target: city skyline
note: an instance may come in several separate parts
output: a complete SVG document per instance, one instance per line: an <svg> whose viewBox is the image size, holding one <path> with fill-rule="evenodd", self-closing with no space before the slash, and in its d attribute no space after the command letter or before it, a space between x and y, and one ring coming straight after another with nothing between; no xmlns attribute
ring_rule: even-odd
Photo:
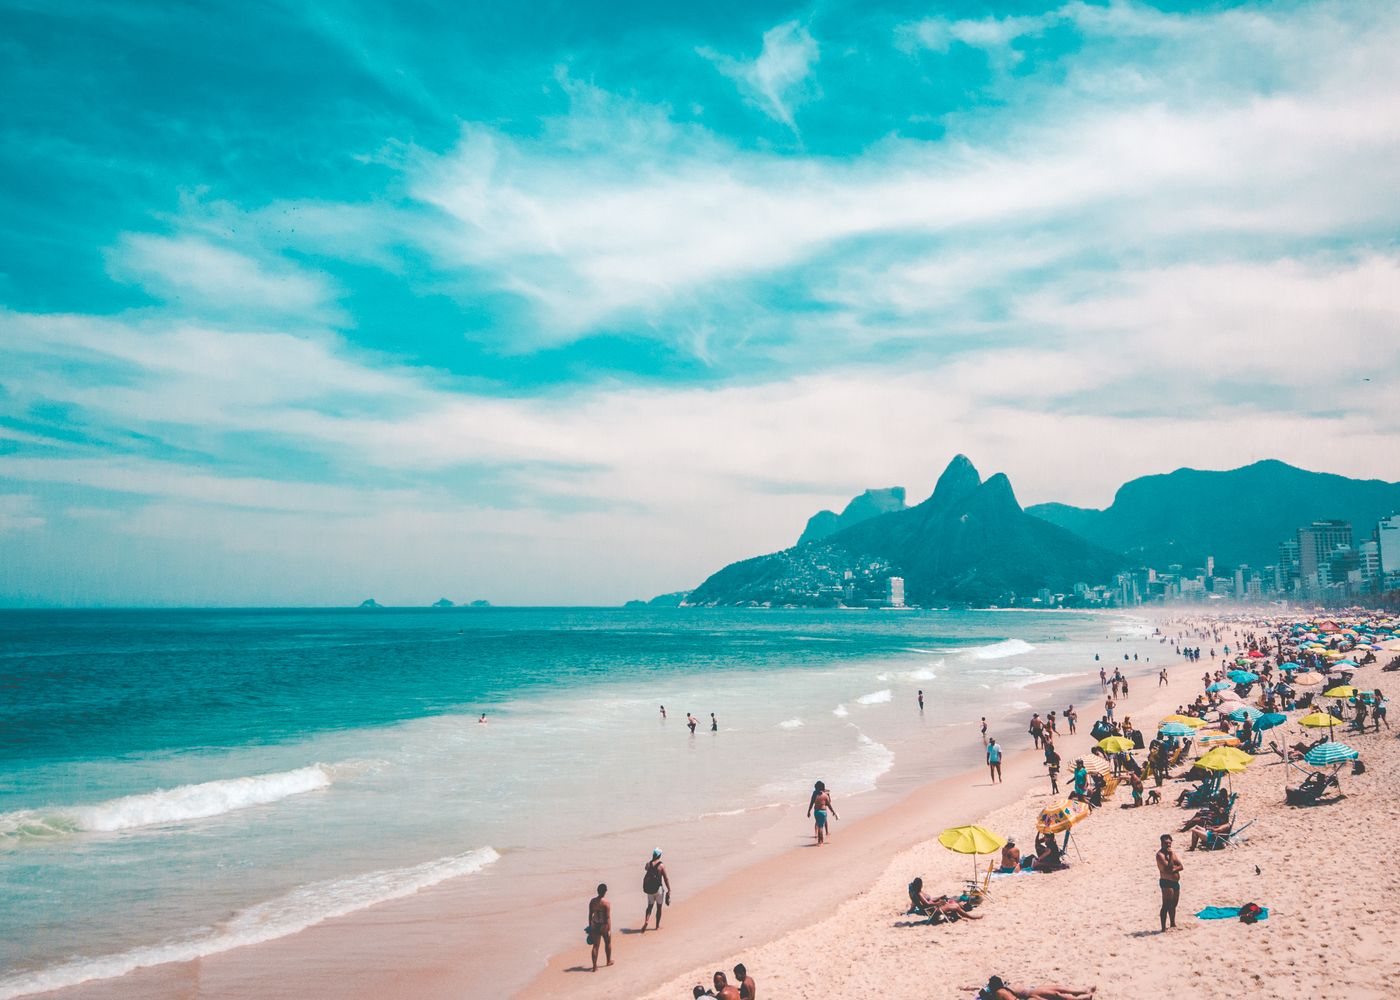
<svg viewBox="0 0 1400 1000"><path fill-rule="evenodd" d="M607 5L514 11L331 4L281 10L129 4L47 10L3 3L8 52L0 76L14 108L0 129L0 604L341 604L485 598L501 604L614 603L692 585L731 560L788 543L807 517L864 489L900 483L925 496L945 456L964 451L1015 479L1019 499L1105 507L1123 481L1180 467L1231 469L1267 457L1334 474L1399 481L1400 380L1400 188L1399 10L1386 4L1109 4L736 5L662 11Z"/></svg>

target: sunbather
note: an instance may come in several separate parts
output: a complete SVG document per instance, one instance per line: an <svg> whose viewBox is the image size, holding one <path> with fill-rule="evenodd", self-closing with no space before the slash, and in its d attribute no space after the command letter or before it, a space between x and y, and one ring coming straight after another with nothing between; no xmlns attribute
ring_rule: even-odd
<svg viewBox="0 0 1400 1000"><path fill-rule="evenodd" d="M962 989L976 992L978 997L984 1000L1091 1000L1097 988L1078 989L1057 984L1044 984L1037 986L1007 983L1000 976L991 976L984 987L967 986Z"/></svg>
<svg viewBox="0 0 1400 1000"><path fill-rule="evenodd" d="M1195 851L1199 845L1208 850L1212 850L1224 846L1229 837L1233 826L1232 821L1228 821L1211 827L1194 827L1189 831L1192 839L1188 850Z"/></svg>
<svg viewBox="0 0 1400 1000"><path fill-rule="evenodd" d="M1008 839L1001 852L999 872L1006 873L1012 873L1018 870L1020 866L1021 854L1013 839Z"/></svg>
<svg viewBox="0 0 1400 1000"><path fill-rule="evenodd" d="M921 877L917 877L908 885L908 890L912 911L933 918L936 922L939 918L950 922L961 918L980 919L981 915L973 913L968 907L959 900L947 896L931 897L923 893L923 882Z"/></svg>

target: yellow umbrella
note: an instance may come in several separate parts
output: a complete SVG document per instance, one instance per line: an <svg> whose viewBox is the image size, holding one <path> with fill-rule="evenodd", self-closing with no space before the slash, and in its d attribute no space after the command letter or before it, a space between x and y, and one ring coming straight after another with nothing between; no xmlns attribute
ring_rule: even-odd
<svg viewBox="0 0 1400 1000"><path fill-rule="evenodd" d="M1244 771L1247 765L1253 760L1253 756L1236 748L1227 746L1218 746L1203 755L1195 764L1207 770L1237 773Z"/></svg>
<svg viewBox="0 0 1400 1000"><path fill-rule="evenodd" d="M1041 811L1037 819L1037 830L1042 833L1057 833L1066 830L1089 816L1092 811L1087 803L1075 800L1062 802Z"/></svg>
<svg viewBox="0 0 1400 1000"><path fill-rule="evenodd" d="M1109 736L1099 741L1097 745L1106 752L1112 754L1134 750L1136 745L1131 740L1121 736Z"/></svg>
<svg viewBox="0 0 1400 1000"><path fill-rule="evenodd" d="M981 826L970 825L946 829L938 837L940 844L946 848L957 853L969 854L973 856L974 870L974 882L977 876L977 856L983 854L992 854L1000 850L1007 843L1005 838Z"/></svg>
<svg viewBox="0 0 1400 1000"><path fill-rule="evenodd" d="M1322 693L1324 697L1341 698L1351 698L1356 696L1357 690L1355 687L1347 685L1340 685Z"/></svg>
<svg viewBox="0 0 1400 1000"><path fill-rule="evenodd" d="M1340 659L1344 654L1338 650L1329 650L1322 655L1329 659Z"/></svg>
<svg viewBox="0 0 1400 1000"><path fill-rule="evenodd" d="M1166 717L1161 721L1166 722L1176 722L1190 727L1194 729L1200 728L1205 726L1206 722L1202 719L1196 717L1177 714L1173 714Z"/></svg>
<svg viewBox="0 0 1400 1000"><path fill-rule="evenodd" d="M1343 720L1338 719L1329 713L1315 711L1296 720L1302 726L1313 728L1326 727L1330 728L1344 724Z"/></svg>

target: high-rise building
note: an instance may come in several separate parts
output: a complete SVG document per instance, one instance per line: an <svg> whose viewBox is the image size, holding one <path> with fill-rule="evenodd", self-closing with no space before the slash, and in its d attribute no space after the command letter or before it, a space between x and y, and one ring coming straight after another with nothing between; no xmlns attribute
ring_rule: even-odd
<svg viewBox="0 0 1400 1000"><path fill-rule="evenodd" d="M1380 569L1384 582L1383 589L1390 589L1400 585L1400 514L1393 514L1379 522L1375 530L1375 536L1378 546Z"/></svg>
<svg viewBox="0 0 1400 1000"><path fill-rule="evenodd" d="M1349 548L1352 544L1352 527L1349 522L1338 520L1322 520L1298 529L1297 536L1300 575L1305 583L1312 583L1320 567L1326 566L1335 550L1339 548Z"/></svg>
<svg viewBox="0 0 1400 1000"><path fill-rule="evenodd" d="M904 578L891 576L887 580L887 604L893 608L903 608L905 604Z"/></svg>

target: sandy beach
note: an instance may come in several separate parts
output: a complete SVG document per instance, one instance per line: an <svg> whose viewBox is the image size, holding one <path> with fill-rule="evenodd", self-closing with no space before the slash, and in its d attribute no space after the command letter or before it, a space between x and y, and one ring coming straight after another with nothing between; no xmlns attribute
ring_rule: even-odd
<svg viewBox="0 0 1400 1000"><path fill-rule="evenodd" d="M766 996L878 998L958 997L996 973L1011 982L1096 987L1101 997L1155 997L1175 994L1226 999L1245 993L1280 998L1378 998L1392 995L1391 981L1400 970L1400 932L1394 923L1400 874L1383 856L1386 835L1400 824L1400 748L1391 732L1346 736L1369 766L1364 776L1341 776L1345 797L1335 803L1299 809L1284 805L1285 765L1267 753L1234 779L1240 823L1252 821L1245 844L1224 851L1188 853L1189 836L1174 833L1185 864L1178 929L1158 932L1159 893L1154 858L1160 833L1176 832L1190 812L1170 804L1183 784L1168 782L1161 805L1123 810L1126 792L1075 829L1081 853L1064 872L993 879L993 900L980 909L982 920L933 927L906 915L906 883L917 873L935 893L956 890L969 875L969 859L943 849L932 837L943 821L981 824L1029 844L1036 813L1053 799L1024 756L1007 765L1013 802L987 795L977 775L949 784L954 797L929 810L926 840L889 858L878 878L823 919L762 943L736 942L643 995L649 1000L689 997L692 983L709 983L711 972L744 962ZM1171 686L1133 697L1127 708L1148 726L1200 688L1201 663L1172 667ZM1207 906L1237 906L1251 900L1269 908L1269 920L1249 927L1235 920L1201 921L1192 914ZM629 996L631 979L564 991L544 976L529 996ZM730 929L732 938L753 933L748 913L715 900L708 919ZM1379 664L1357 670L1356 686L1387 688ZM1082 735L1065 743L1067 761L1089 744ZM866 849L847 840L821 856ZM1291 740L1301 733L1292 725L1280 729ZM825 868L806 881L826 879Z"/></svg>

